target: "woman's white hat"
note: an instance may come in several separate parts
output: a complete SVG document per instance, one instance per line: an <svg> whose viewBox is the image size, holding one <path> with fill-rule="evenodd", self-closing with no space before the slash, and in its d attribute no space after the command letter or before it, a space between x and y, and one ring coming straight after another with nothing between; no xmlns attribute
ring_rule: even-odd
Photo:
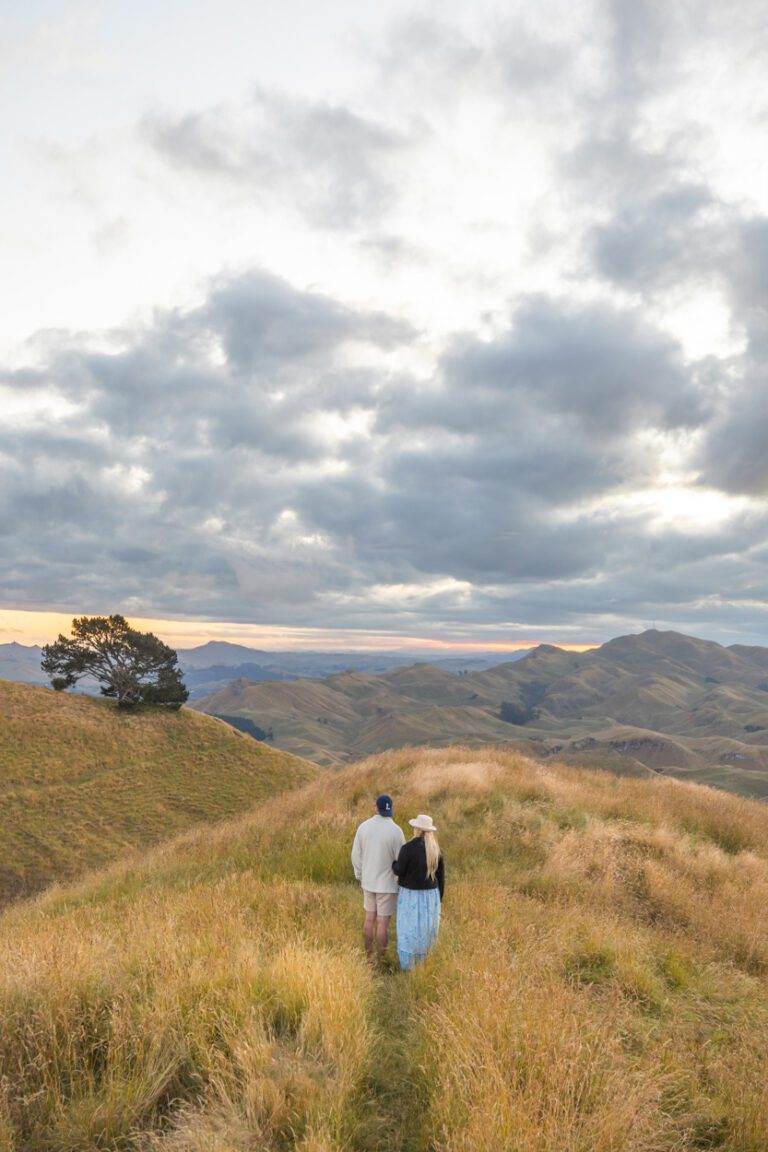
<svg viewBox="0 0 768 1152"><path fill-rule="evenodd" d="M419 814L416 818L409 820L408 823L413 827L420 830L436 832L437 829L430 816L423 814Z"/></svg>

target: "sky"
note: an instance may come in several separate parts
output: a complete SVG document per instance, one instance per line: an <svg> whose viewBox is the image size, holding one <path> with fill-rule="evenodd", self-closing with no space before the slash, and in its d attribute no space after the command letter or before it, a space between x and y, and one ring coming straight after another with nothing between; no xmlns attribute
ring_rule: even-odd
<svg viewBox="0 0 768 1152"><path fill-rule="evenodd" d="M0 640L34 641L59 616L117 611L196 641L217 636L273 647L522 646L541 641L583 646L656 624L727 642L765 643L768 602L768 18L767 1L466 3L224 0L157 5L33 0L0 9L0 260Z"/></svg>

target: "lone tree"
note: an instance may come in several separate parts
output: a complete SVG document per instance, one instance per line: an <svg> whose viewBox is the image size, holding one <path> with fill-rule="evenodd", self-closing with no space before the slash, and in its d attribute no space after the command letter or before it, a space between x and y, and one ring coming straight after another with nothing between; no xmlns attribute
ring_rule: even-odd
<svg viewBox="0 0 768 1152"><path fill-rule="evenodd" d="M133 707L142 703L151 703L178 709L190 695L183 682L175 651L150 633L142 633L132 628L122 615L113 615L108 617L80 617L73 620L71 638L60 634L56 642L43 647L41 664L43 671L50 677L53 688L60 691L72 686L85 676L93 677L100 683L102 694L116 699L119 707Z"/></svg>

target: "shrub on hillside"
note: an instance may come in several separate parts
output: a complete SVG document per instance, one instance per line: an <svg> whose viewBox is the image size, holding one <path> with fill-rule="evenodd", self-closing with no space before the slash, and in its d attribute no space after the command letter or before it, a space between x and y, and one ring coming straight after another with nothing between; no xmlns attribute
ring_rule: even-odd
<svg viewBox="0 0 768 1152"><path fill-rule="evenodd" d="M263 742L274 740L274 733L272 728L264 729L259 726L253 721L245 717L220 714L214 714L217 718L222 720L238 730L252 736L255 740Z"/></svg>
<svg viewBox="0 0 768 1152"><path fill-rule="evenodd" d="M536 718L537 714L537 709L530 705L506 701L501 704L499 716L501 720L507 723L520 726L524 726Z"/></svg>

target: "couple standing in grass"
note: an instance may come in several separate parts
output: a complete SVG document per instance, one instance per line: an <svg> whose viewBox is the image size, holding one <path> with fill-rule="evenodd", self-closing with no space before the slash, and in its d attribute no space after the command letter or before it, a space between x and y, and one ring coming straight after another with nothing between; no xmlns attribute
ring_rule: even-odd
<svg viewBox="0 0 768 1152"><path fill-rule="evenodd" d="M389 795L380 795L376 801L376 813L357 828L352 850L352 863L355 876L362 888L365 914L364 939L367 954L374 958L376 947L382 957L387 950L390 918L396 913L397 950L401 969L408 970L424 959L438 934L444 885L444 866L436 835L437 830L430 816L421 814L407 822L414 830L414 837L407 843L401 828L393 820L393 802Z"/></svg>

